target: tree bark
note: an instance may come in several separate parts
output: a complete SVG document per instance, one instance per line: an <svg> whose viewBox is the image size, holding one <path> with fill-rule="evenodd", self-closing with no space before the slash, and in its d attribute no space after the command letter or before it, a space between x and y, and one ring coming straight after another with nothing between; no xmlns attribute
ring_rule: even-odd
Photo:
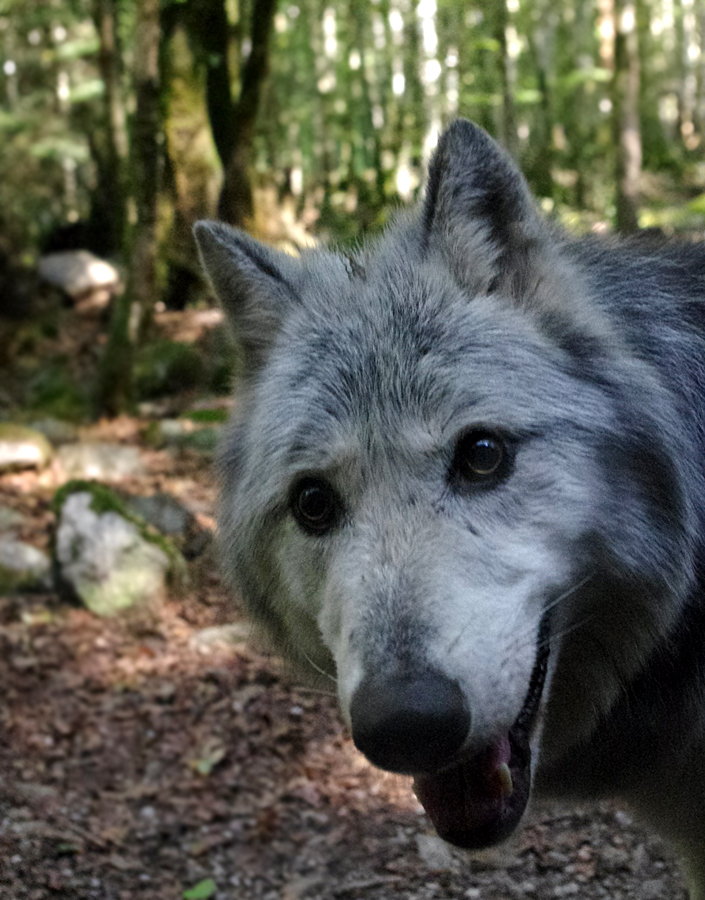
<svg viewBox="0 0 705 900"><path fill-rule="evenodd" d="M237 126L231 89L229 64L230 26L223 0L191 0L185 11L185 23L192 41L197 45L196 52L206 69L206 109L217 153L224 168L228 165L233 151Z"/></svg>
<svg viewBox="0 0 705 900"><path fill-rule="evenodd" d="M493 35L499 46L498 61L498 69L502 95L502 113L501 134L502 142L511 155L516 158L517 152L517 136L516 119L513 96L515 88L512 62L510 58L507 40L507 30L509 23L509 14L506 2L491 2L488 7L489 13L492 17L492 27Z"/></svg>
<svg viewBox="0 0 705 900"><path fill-rule="evenodd" d="M218 214L221 219L239 227L246 227L252 223L254 208L250 171L252 162L253 144L256 120L264 83L268 70L270 38L277 0L255 0L252 10L251 51L242 68L240 96L231 113L231 119L235 126L228 160L225 166L224 179L218 206Z"/></svg>
<svg viewBox="0 0 705 900"><path fill-rule="evenodd" d="M614 25L615 37L614 60L614 75L612 89L614 139L616 152L615 168L616 188L616 225L618 232L627 233L638 230L638 213L640 198L640 180L642 153L639 113L639 98L640 78L635 0L614 0Z"/></svg>
<svg viewBox="0 0 705 900"><path fill-rule="evenodd" d="M133 192L137 213L137 221L131 237L131 249L127 288L114 304L107 343L102 362L99 380L99 410L109 415L116 415L128 409L131 403L133 349L136 338L144 333L151 319L156 298L156 260L157 252L156 229L158 187L160 111L159 104L159 0L138 0L135 30L134 83L136 103L132 132L132 148Z"/></svg>
<svg viewBox="0 0 705 900"><path fill-rule="evenodd" d="M101 236L101 245L109 256L122 250L125 237L127 190L126 164L128 153L128 144L125 112L120 84L121 64L117 36L117 9L116 0L94 0L93 16L99 39L98 65L104 87L104 127L99 135L89 135L89 142L97 167L97 185L91 211L91 225Z"/></svg>
<svg viewBox="0 0 705 900"><path fill-rule="evenodd" d="M130 292L133 305L137 306L136 319L139 338L144 336L150 325L156 300L156 268L157 250L156 227L159 180L161 117L160 111L159 60L160 33L159 0L140 0L136 25L135 72L136 107L133 124L133 161L134 195L137 212L137 219L131 250L131 277Z"/></svg>

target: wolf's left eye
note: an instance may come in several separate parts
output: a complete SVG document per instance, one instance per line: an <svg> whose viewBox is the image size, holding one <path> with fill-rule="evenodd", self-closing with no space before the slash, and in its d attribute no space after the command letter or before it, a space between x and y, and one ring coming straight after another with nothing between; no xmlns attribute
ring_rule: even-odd
<svg viewBox="0 0 705 900"><path fill-rule="evenodd" d="M290 497L290 506L293 516L302 529L310 534L323 535L336 526L340 518L341 512L341 503L336 492L330 484L324 479L312 477L306 477L297 482Z"/></svg>
<svg viewBox="0 0 705 900"><path fill-rule="evenodd" d="M474 430L463 435L458 441L452 466L452 474L463 482L480 482L504 476L507 472L508 455L505 443L498 435L489 432Z"/></svg>

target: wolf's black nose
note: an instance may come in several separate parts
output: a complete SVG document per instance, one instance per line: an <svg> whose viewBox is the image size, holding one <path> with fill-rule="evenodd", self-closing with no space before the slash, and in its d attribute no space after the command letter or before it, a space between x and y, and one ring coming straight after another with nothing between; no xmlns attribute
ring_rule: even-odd
<svg viewBox="0 0 705 900"><path fill-rule="evenodd" d="M451 763L464 742L470 726L470 715L458 683L434 671L427 671L420 675L387 677L373 676L364 680L354 693L351 705L352 734L355 745L373 763L381 768L403 774L417 774L436 771Z"/></svg>

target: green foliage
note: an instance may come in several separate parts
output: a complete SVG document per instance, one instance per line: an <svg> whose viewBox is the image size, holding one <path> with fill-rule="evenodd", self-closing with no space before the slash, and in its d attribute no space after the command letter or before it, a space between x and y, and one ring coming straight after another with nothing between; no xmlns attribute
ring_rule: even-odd
<svg viewBox="0 0 705 900"><path fill-rule="evenodd" d="M29 381L25 400L27 408L35 412L65 420L77 422L84 420L89 412L89 399L84 389L77 384L68 373L66 360L58 356L52 361L39 367Z"/></svg>
<svg viewBox="0 0 705 900"><path fill-rule="evenodd" d="M197 388L203 384L205 372L204 361L199 351L190 344L164 340L146 345L137 352L134 367L134 383L137 396L142 399L152 399L172 393Z"/></svg>
<svg viewBox="0 0 705 900"><path fill-rule="evenodd" d="M222 423L226 421L228 417L228 411L220 407L216 408L194 410L184 414L184 417L194 422L207 424L218 423Z"/></svg>
<svg viewBox="0 0 705 900"><path fill-rule="evenodd" d="M286 209L285 224L266 214L254 224L264 238L301 245L301 225L344 245L383 228L394 207L417 196L432 143L430 134L457 114L472 118L511 145L537 194L604 220L614 202L614 137L612 123L612 47L608 6L595 0L523 0L507 4L505 29L498 28L497 6L482 0L454 1L357 0L353 2L297 0L278 6L271 43L270 70L255 131L252 176L259 187L273 191L275 212ZM99 41L90 0L50 4L0 0L4 63L11 66L0 81L0 232L7 247L32 258L41 240L58 225L93 215L100 201L111 207L112 195L98 196L109 183L105 77L98 64ZM251 41L253 0L212 2L230 28L216 55L206 47L192 17L207 8L193 0L162 0L161 97L164 136L163 185L159 223L160 242L169 265L197 268L189 229L195 217L215 213L219 165L205 107L210 76L228 61L233 100L240 90L241 68ZM690 166L705 146L701 111L705 102L701 64L705 47L698 16L678 16L670 25L662 4L643 0L637 6L641 82L640 113L644 168L658 175L666 173L691 196L705 190L705 177ZM116 97L125 109L135 109L132 85L137 3L117 3L117 31L121 50ZM228 390L233 365L222 357L220 367L206 366L212 389ZM155 396L174 387L146 379L141 395Z"/></svg>

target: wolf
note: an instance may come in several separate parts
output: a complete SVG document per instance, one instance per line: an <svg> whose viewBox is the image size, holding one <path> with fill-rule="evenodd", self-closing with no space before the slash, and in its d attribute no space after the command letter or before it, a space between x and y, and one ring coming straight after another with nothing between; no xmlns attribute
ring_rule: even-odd
<svg viewBox="0 0 705 900"><path fill-rule="evenodd" d="M401 214L381 238L349 255L319 248L294 259L220 223L200 222L195 232L204 269L233 326L245 367L221 461L220 529L226 570L248 609L291 661L335 675L341 710L357 746L377 767L414 776L415 790L440 836L459 847L478 848L499 842L517 828L532 792L575 798L617 797L667 838L685 861L693 900L705 900L705 246L570 238L543 219L517 166L486 132L459 119L442 135L430 165L424 199L417 210Z"/></svg>

